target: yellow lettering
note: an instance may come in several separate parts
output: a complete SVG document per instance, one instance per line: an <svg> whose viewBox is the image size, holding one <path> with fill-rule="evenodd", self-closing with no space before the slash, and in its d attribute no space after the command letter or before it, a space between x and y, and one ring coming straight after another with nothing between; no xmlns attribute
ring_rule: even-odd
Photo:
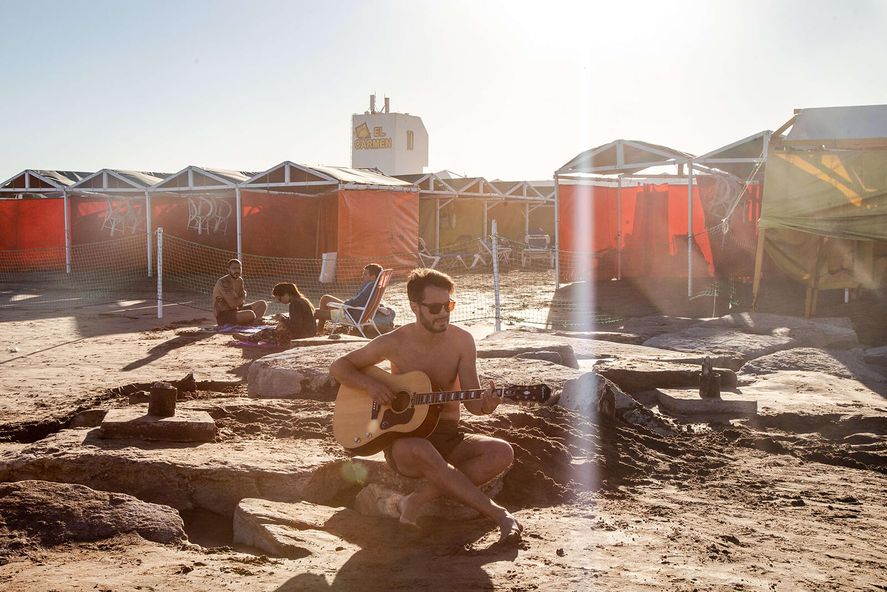
<svg viewBox="0 0 887 592"><path fill-rule="evenodd" d="M366 139L358 138L353 141L353 146L355 150L376 149L389 149L393 147L393 142L391 138L385 137L387 138L382 138Z"/></svg>

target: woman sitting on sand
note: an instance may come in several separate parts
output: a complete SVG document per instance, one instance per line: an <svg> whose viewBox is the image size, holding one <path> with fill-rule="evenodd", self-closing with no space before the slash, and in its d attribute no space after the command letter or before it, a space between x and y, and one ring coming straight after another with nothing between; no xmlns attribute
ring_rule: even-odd
<svg viewBox="0 0 887 592"><path fill-rule="evenodd" d="M289 315L275 314L274 319L278 321L277 330L277 339L279 344L288 344L289 340L315 336L316 326L314 318L314 308L312 304L298 289L294 283L278 283L273 288L272 295L280 303L289 305Z"/></svg>

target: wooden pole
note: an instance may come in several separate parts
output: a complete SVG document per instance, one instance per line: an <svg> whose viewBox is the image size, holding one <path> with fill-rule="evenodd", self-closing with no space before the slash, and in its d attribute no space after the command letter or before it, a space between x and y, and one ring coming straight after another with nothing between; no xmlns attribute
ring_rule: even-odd
<svg viewBox="0 0 887 592"><path fill-rule="evenodd" d="M765 242L765 229L760 229L759 227L756 249L755 264L753 279L753 293L752 310L756 312L758 303L760 285L762 270L762 266Z"/></svg>

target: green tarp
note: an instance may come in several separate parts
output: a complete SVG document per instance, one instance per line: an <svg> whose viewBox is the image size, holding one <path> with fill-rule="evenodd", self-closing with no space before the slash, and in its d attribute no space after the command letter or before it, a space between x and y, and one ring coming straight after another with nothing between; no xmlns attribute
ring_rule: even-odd
<svg viewBox="0 0 887 592"><path fill-rule="evenodd" d="M860 240L887 240L887 150L846 151L836 150L821 150L812 152L771 153L767 161L760 229L789 229L837 238Z"/></svg>
<svg viewBox="0 0 887 592"><path fill-rule="evenodd" d="M819 150L807 152L774 152L768 157L759 229L766 229L766 250L771 259L787 274L810 287L821 289L869 286L880 281L883 272L872 242L887 240L887 150Z"/></svg>

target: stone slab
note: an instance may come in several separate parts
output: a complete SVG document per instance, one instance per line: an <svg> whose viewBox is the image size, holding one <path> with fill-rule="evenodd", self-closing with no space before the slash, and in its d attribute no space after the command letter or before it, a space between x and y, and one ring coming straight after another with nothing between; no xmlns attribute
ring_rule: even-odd
<svg viewBox="0 0 887 592"><path fill-rule="evenodd" d="M235 544L245 545L262 551L270 556L296 559L311 555L326 556L336 553L344 553L349 556L359 550L358 546L348 542L336 534L326 530L335 517L343 512L352 512L344 508L325 506L302 501L294 503L276 502L262 499L248 498L240 501L235 511L233 521L233 539Z"/></svg>
<svg viewBox="0 0 887 592"><path fill-rule="evenodd" d="M857 336L848 319L841 318L829 319L805 319L796 317L763 313L737 313L713 319L707 319L679 331L659 334L644 342L645 346L689 353L696 352L711 356L716 365L738 370L745 362L788 348L807 347L844 349L858 346Z"/></svg>
<svg viewBox="0 0 887 592"><path fill-rule="evenodd" d="M795 340L787 334L754 334L727 327L717 326L694 326L677 333L664 334L651 338L644 343L645 346L689 353L695 352L699 354L711 357L716 366L738 370L746 361L794 346Z"/></svg>
<svg viewBox="0 0 887 592"><path fill-rule="evenodd" d="M136 439L177 442L210 442L216 437L217 429L215 422L206 411L179 409L173 417L160 417L147 415L147 406L131 407L112 409L106 413L99 429L99 436L108 439Z"/></svg>
<svg viewBox="0 0 887 592"><path fill-rule="evenodd" d="M299 347L283 352L267 355L254 361L250 366L247 378L248 392L251 397L264 398L312 398L320 400L333 400L338 385L329 375L329 365L341 356L362 346L366 341L362 339L342 339L340 340L328 340L325 344Z"/></svg>
<svg viewBox="0 0 887 592"><path fill-rule="evenodd" d="M552 342L569 345L573 350L577 359L616 359L620 358L669 362L700 364L705 356L695 352L683 352L613 341L606 341L589 338L590 332L566 332L562 331L543 333L536 331L516 329L510 329L491 334L477 343L478 350L503 346L508 347L518 344L523 347L534 346L544 350L543 345Z"/></svg>
<svg viewBox="0 0 887 592"><path fill-rule="evenodd" d="M551 338L544 334L525 332L518 338L507 331L493 334L477 342L477 358L508 358L541 352L555 352L559 354L560 359L559 363L570 368L578 368L579 366L576 356L570 344L561 339Z"/></svg>
<svg viewBox="0 0 887 592"><path fill-rule="evenodd" d="M36 480L26 480L0 484L0 557L4 540L9 540L13 532L48 547L71 541L94 541L114 536L121 533L136 532L145 539L165 543L180 543L186 540L182 518L174 509L167 506L149 503L122 493L98 491L83 485L58 483Z"/></svg>
<svg viewBox="0 0 887 592"><path fill-rule="evenodd" d="M760 415L794 414L810 416L819 415L875 417L887 417L887 398L882 392L883 383L875 390L858 380L846 378L822 372L799 370L783 370L760 375L742 375L741 391L744 398L752 398L758 401Z"/></svg>
<svg viewBox="0 0 887 592"><path fill-rule="evenodd" d="M658 388L698 388L700 379L701 365L696 365L650 360L622 359L602 360L594 364L594 371L612 381L624 391L631 394L652 390ZM735 371L725 368L715 368L720 377L720 384L722 388L731 388L737 386L737 377Z"/></svg>
<svg viewBox="0 0 887 592"><path fill-rule="evenodd" d="M265 356L255 361L250 368L248 390L251 397L262 398L307 398L325 401L333 401L339 384L329 375L329 365L340 356L359 347L361 343L346 342L337 347L313 346ZM494 379L499 386L546 383L553 389L559 388L565 381L578 375L578 371L570 367L545 361L510 357L521 349L516 348L502 354L506 357L478 357L478 369L482 383ZM569 346L561 345L561 349L569 351ZM534 347L526 351L535 351Z"/></svg>
<svg viewBox="0 0 887 592"><path fill-rule="evenodd" d="M729 415L734 416L739 415L744 416L757 414L757 401L736 398L722 392L722 399L700 398L698 391L669 389L657 389L657 397L660 407L667 412L688 415L702 414L709 415Z"/></svg>
<svg viewBox="0 0 887 592"><path fill-rule="evenodd" d="M793 316L754 312L745 312L726 315L718 318L704 320L700 326L717 326L737 329L745 333L775 335L788 335L793 339L796 347L812 347L841 349L858 346L858 337L849 318L843 317L809 319Z"/></svg>
<svg viewBox="0 0 887 592"><path fill-rule="evenodd" d="M282 501L309 500L320 503L335 499L354 486L343 474L342 466L349 462L337 444L320 439L286 440L247 440L198 443L183 443L97 438L95 429L64 429L35 443L10 449L0 449L0 482L27 479L36 479L65 483L80 483L96 489L127 493L145 501L167 505L182 510L201 508L219 514L232 514L238 502L243 498L252 497Z"/></svg>
<svg viewBox="0 0 887 592"><path fill-rule="evenodd" d="M751 375L761 375L781 371L804 371L825 373L836 377L853 379L873 384L887 382L887 377L878 371L878 367L870 364L864 356L862 348L825 350L816 348L794 348L775 352L748 362L740 370L741 383L748 383Z"/></svg>
<svg viewBox="0 0 887 592"><path fill-rule="evenodd" d="M876 347L871 347L864 350L864 359L866 363L881 366L887 366L887 346L880 346Z"/></svg>

